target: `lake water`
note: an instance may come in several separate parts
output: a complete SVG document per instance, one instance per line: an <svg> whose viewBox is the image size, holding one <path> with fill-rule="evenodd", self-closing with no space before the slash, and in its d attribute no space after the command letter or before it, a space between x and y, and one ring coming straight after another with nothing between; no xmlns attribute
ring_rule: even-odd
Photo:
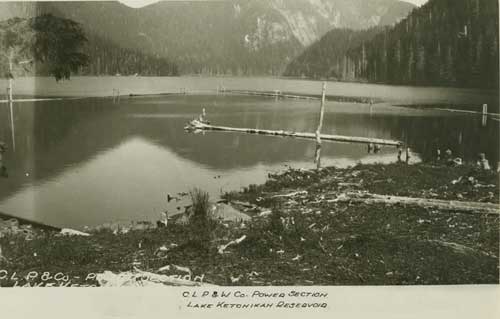
<svg viewBox="0 0 500 319"><path fill-rule="evenodd" d="M216 125L311 132L316 129L319 106L318 101L278 100L268 98L206 94L179 96L122 97L119 104L103 97L69 100L14 103L12 122L8 104L0 103L0 139L10 147L3 157L9 176L0 180L0 212L58 226L78 228L119 221L156 220L160 212L166 210L172 215L189 202L186 197L167 203L167 194L175 195L197 187L208 191L214 200L222 193L265 181L268 173L284 170L287 166L313 168L315 141L217 132L194 134L185 132L182 128L205 108L210 121ZM490 120L482 127L481 117L438 111L424 111L382 104L371 107L364 104L327 102L323 133L402 140L408 143L414 152L413 161L431 158L437 147L451 149L459 156L471 161L482 151L494 166L498 161L499 145L498 122ZM276 89L301 93L318 93L322 86L320 82L275 79L196 78L77 78L59 84L50 79L23 79L16 81L16 93L25 95L66 96L110 95L113 88L119 87L121 94L177 92L181 87L190 90L211 90L221 84L232 89ZM337 95L372 96L399 103L476 103L497 98L493 92L452 89L395 87L363 84L328 83L329 93ZM369 163L378 162L387 163L396 161L396 149L387 147L377 154L368 154L365 145L335 143L323 143L322 164L327 165L348 166L360 162Z"/></svg>

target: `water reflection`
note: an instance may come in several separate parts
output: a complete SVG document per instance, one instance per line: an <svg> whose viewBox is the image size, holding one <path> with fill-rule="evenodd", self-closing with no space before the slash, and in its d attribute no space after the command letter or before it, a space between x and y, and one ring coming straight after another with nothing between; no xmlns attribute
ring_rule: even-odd
<svg viewBox="0 0 500 319"><path fill-rule="evenodd" d="M5 143L1 142L0 143L0 177L6 178L7 176L8 178L7 168L5 165L3 158L4 154L7 150L7 146Z"/></svg>
<svg viewBox="0 0 500 319"><path fill-rule="evenodd" d="M15 139L15 135L14 112L14 105L13 101L8 101L9 115L9 126L4 126L11 131L10 138L10 142L11 147L10 148L12 152L15 152L16 146ZM7 143L0 139L0 177L5 178L9 177L8 176L7 162L4 158L5 154L9 148Z"/></svg>
<svg viewBox="0 0 500 319"><path fill-rule="evenodd" d="M207 189L213 198L223 192L264 181L268 172L284 169L284 165L299 167L314 167L313 160L317 149L314 141L276 137L217 132L196 135L187 133L183 129L185 123L198 115L205 107L208 120L219 125L313 132L317 127L318 104L313 102L224 96L181 96L148 98L124 99L118 105L107 99L93 99L66 101L49 101L14 105L12 117L8 107L0 108L0 140L16 143L16 150L4 153L4 159L9 168L9 178L0 180L0 211L38 220L55 225L75 227L98 224L115 220L155 219L163 209L176 214L186 203L186 198L168 203L165 195L185 192L195 186ZM485 153L491 163L498 163L498 127L490 122L483 128L480 118L447 113L422 111L374 105L370 113L370 106L344 103L327 103L322 133L383 138L407 141L413 151L417 153L411 160L434 159L438 148L443 150L450 148L458 156L475 161L478 153ZM384 146L379 152L367 154L367 145L323 142L321 146L321 165L347 166L360 162L395 162L402 151Z"/></svg>
<svg viewBox="0 0 500 319"><path fill-rule="evenodd" d="M12 147L12 149L15 153L16 146L15 139L15 132L14 113L14 104L12 100L10 100L9 103L11 126Z"/></svg>

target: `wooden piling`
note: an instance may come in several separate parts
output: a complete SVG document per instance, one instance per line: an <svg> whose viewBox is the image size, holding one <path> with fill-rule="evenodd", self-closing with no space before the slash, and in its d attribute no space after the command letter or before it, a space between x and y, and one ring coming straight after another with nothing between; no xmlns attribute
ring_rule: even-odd
<svg viewBox="0 0 500 319"><path fill-rule="evenodd" d="M12 89L13 88L9 87L6 89L7 93L7 101L9 104L12 100L13 102L12 93Z"/></svg>
<svg viewBox="0 0 500 319"><path fill-rule="evenodd" d="M13 100L10 100L8 104L9 104L10 115L11 129L11 135L12 141L13 149L14 153L16 149L15 134L15 128L14 115L14 111Z"/></svg>
<svg viewBox="0 0 500 319"><path fill-rule="evenodd" d="M320 161L321 153L321 132L323 124L324 114L325 103L326 91L326 82L323 82L322 91L322 97L320 106L320 110L318 127L316 131L316 143L317 141L316 150L315 163L317 164L317 168L319 169L321 165Z"/></svg>
<svg viewBox="0 0 500 319"><path fill-rule="evenodd" d="M320 145L321 143L320 136L322 128L324 116L325 101L326 91L326 82L323 82L322 91L322 97L320 107L319 120L318 127L316 131L317 140Z"/></svg>
<svg viewBox="0 0 500 319"><path fill-rule="evenodd" d="M482 119L481 123L484 128L487 124L487 115L483 115L482 118Z"/></svg>
<svg viewBox="0 0 500 319"><path fill-rule="evenodd" d="M8 101L11 102L13 101L13 70L14 56L14 52L12 47L8 58L9 68L8 90Z"/></svg>
<svg viewBox="0 0 500 319"><path fill-rule="evenodd" d="M488 105L487 104L483 104L482 109L482 125L484 128L487 124L488 107Z"/></svg>

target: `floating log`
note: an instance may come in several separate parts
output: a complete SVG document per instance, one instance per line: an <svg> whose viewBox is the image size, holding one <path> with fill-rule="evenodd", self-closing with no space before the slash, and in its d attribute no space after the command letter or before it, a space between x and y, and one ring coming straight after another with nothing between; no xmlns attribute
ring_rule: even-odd
<svg viewBox="0 0 500 319"><path fill-rule="evenodd" d="M458 211L470 213L500 215L500 204L491 203L471 202L451 200L444 200L421 198L417 198L396 196L382 195L367 193L346 193L332 200L328 200L328 202L354 202L366 204L406 205L427 208L432 208L453 211Z"/></svg>
<svg viewBox="0 0 500 319"><path fill-rule="evenodd" d="M500 116L500 113L496 113L488 112L487 110L487 106L485 109L484 106L482 112L465 110L452 109L444 108L434 108L435 110L451 112L456 113L464 113L481 115L496 116Z"/></svg>
<svg viewBox="0 0 500 319"><path fill-rule="evenodd" d="M24 102L31 102L48 101L57 101L64 100L64 98L42 98L38 99L15 99L11 101L15 103ZM9 103L9 100L0 100L0 103ZM72 97L71 99L73 99Z"/></svg>
<svg viewBox="0 0 500 319"><path fill-rule="evenodd" d="M218 131L235 132L253 134L299 138L312 139L316 140L316 133L305 133L280 130L281 131L271 130L227 127L210 125L202 123L199 121L193 119L184 129L189 131L202 130L209 130ZM321 140L333 141L351 143L357 143L370 144L370 143L389 146L399 146L403 144L401 141L362 137L356 137L336 135L322 134L320 136Z"/></svg>
<svg viewBox="0 0 500 319"><path fill-rule="evenodd" d="M287 98L296 99L315 100L319 100L322 98L304 95L283 94L280 90L276 90L272 92L262 91L238 90L225 90L226 93L244 95L263 96L272 97Z"/></svg>

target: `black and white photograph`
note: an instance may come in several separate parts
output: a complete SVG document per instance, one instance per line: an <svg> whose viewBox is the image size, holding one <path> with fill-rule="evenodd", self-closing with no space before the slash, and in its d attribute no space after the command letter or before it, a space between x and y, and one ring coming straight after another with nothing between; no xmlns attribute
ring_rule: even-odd
<svg viewBox="0 0 500 319"><path fill-rule="evenodd" d="M352 286L462 286L499 284L499 146L499 0L212 0L184 1L0 1L0 291L16 288L162 287L202 288L215 293L219 287L253 287L248 298L281 297L279 290L272 297L258 287L311 287L288 297L320 298L313 305L275 301L273 307L323 307L321 287ZM185 308L218 308L220 304L203 304L195 294L185 293ZM243 308L265 308L266 302L256 300Z"/></svg>

